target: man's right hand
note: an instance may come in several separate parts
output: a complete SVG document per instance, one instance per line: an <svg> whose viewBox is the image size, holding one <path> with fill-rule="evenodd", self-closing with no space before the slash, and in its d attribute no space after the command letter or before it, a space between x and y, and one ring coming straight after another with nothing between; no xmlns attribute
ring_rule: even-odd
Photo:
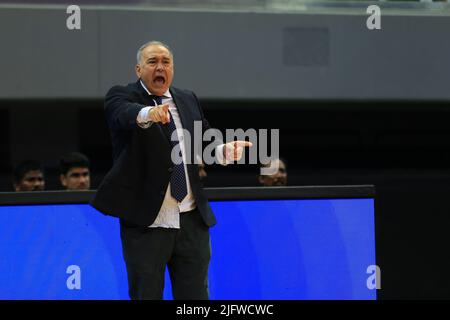
<svg viewBox="0 0 450 320"><path fill-rule="evenodd" d="M152 108L149 112L148 115L150 121L155 122L160 122L163 124L169 123L170 121L169 104L163 104Z"/></svg>

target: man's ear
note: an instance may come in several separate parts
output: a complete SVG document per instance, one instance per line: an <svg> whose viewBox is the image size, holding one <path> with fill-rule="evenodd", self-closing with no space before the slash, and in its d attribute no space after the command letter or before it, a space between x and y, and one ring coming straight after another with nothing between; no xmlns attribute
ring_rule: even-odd
<svg viewBox="0 0 450 320"><path fill-rule="evenodd" d="M141 74L141 68L139 64L138 63L135 67L135 71L138 78L140 78Z"/></svg>
<svg viewBox="0 0 450 320"><path fill-rule="evenodd" d="M64 175L62 174L60 174L60 181L62 186L66 187L67 185L66 179Z"/></svg>
<svg viewBox="0 0 450 320"><path fill-rule="evenodd" d="M264 184L264 177L261 175L259 175L258 180L260 183L260 184Z"/></svg>

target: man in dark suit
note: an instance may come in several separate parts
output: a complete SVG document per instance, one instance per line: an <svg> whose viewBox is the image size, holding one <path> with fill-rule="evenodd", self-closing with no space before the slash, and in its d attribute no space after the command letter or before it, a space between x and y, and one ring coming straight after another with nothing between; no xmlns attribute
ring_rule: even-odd
<svg viewBox="0 0 450 320"><path fill-rule="evenodd" d="M168 46L160 42L153 41L145 44L138 50L136 70L138 81L124 86L113 86L105 96L105 112L112 139L114 165L104 179L91 203L93 207L105 214L120 218L122 246L127 269L130 298L135 299L162 299L165 270L168 266L172 284L174 299L208 299L208 270L211 253L209 230L217 221L203 192L198 166L193 159L195 155L192 147L185 143L185 134L194 135L194 121L201 121L204 131L208 126L197 98L193 92L172 87L173 73L173 55ZM250 142L236 141L220 145L216 149L216 156L222 165L240 159L244 147L251 146ZM181 162L174 159L172 149L180 156ZM186 154L192 155L190 160Z"/></svg>

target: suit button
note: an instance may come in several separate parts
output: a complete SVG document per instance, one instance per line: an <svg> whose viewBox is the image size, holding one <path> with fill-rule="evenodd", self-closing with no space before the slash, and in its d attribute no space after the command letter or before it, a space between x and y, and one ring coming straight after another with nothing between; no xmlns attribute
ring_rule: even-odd
<svg viewBox="0 0 450 320"><path fill-rule="evenodd" d="M168 167L168 172L171 173L173 172L173 168L171 166L169 169Z"/></svg>

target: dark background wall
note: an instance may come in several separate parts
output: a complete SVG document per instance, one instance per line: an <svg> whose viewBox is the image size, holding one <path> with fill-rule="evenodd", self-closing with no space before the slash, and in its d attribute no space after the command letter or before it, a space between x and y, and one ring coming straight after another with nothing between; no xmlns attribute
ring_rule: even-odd
<svg viewBox="0 0 450 320"><path fill-rule="evenodd" d="M338 13L330 9L317 13L305 11L271 11L243 12L232 11L158 10L139 7L115 9L81 6L81 30L67 30L66 25L66 6L53 7L13 8L0 8L0 37L7 46L2 46L0 65L0 98L101 98L110 86L119 83L127 83L135 78L134 70L136 51L139 46L150 39L165 40L175 52L175 86L193 89L201 98L218 99L426 99L436 100L449 99L448 74L450 44L447 40L450 27L448 15L408 13L393 14L388 10L382 12L381 30L369 30L366 26L366 6Z"/></svg>
<svg viewBox="0 0 450 320"><path fill-rule="evenodd" d="M197 91L211 125L218 128L280 128L280 153L288 161L289 185L375 184L377 192L377 240L378 262L382 272L380 297L384 299L401 298L450 298L450 280L446 275L450 267L450 205L447 200L450 193L450 78L449 41L450 19L444 15L383 15L381 31L367 31L364 10L357 14L239 12L218 12L88 9L82 11L82 31L68 31L65 27L66 14L63 7L42 9L0 8L0 35L3 40L0 64L0 191L11 191L10 174L13 164L27 157L39 159L46 164L48 189L60 188L57 181L57 159L62 153L78 150L88 155L92 161L93 187L97 186L111 165L111 149L102 107L102 97L110 85L134 80L133 67L137 46L150 39L160 39L169 43L175 51L175 85ZM248 186L257 184L258 167L250 165L224 168L217 166L208 167L207 186Z"/></svg>

